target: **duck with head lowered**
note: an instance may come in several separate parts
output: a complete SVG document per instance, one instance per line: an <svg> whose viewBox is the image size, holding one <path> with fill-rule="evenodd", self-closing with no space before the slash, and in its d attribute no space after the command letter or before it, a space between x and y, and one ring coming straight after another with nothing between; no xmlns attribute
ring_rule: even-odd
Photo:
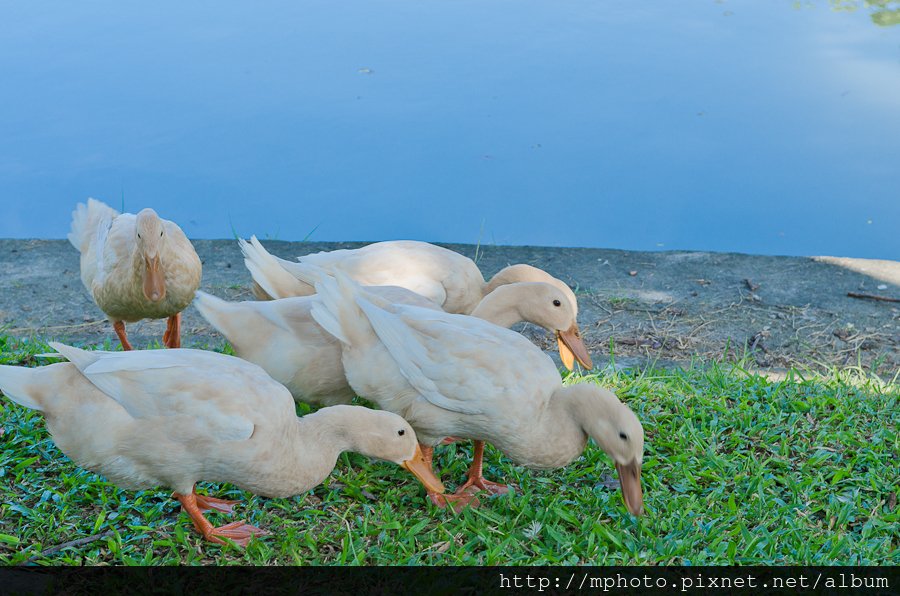
<svg viewBox="0 0 900 596"><path fill-rule="evenodd" d="M259 299L283 298L315 294L314 281L317 269L330 273L340 271L363 286L398 286L412 291L430 300L447 313L473 314L484 298L507 284L543 282L554 286L565 296L574 315L571 326L557 331L560 356L570 370L575 358L573 344L581 343L579 327L575 321L578 311L577 299L567 284L538 268L523 263L507 266L486 282L474 261L454 251L425 242L407 240L378 242L357 249L328 251L302 256L295 262L278 258L268 252L254 236L247 242L241 239L239 243L254 281L254 292Z"/></svg>
<svg viewBox="0 0 900 596"><path fill-rule="evenodd" d="M181 311L189 305L200 284L202 264L191 243L175 223L160 218L154 210L147 208L136 214L120 213L100 201L89 199L86 204L79 204L74 213L68 240L80 252L81 279L96 303L109 318L124 350L132 350L124 324L145 319L167 319L167 328L163 337L164 344L170 348L180 347L180 331Z"/></svg>
<svg viewBox="0 0 900 596"><path fill-rule="evenodd" d="M235 357L202 350L181 349L116 352L87 351L53 342L50 346L70 361L36 368L0 366L0 389L9 399L23 406L41 411L56 445L77 464L101 475L126 490L169 486L198 531L209 541L222 543L226 538L242 545L265 531L241 521L214 528L202 513L212 509L231 514L234 502L197 494L193 488L198 481L225 482L267 497L286 497L302 493L321 483L334 467L341 452L354 451L402 465L433 490L444 490L423 456L413 429L398 415L357 406L335 406L298 418L289 392L257 366Z"/></svg>
<svg viewBox="0 0 900 596"><path fill-rule="evenodd" d="M229 340L237 356L263 367L272 377L286 386L297 400L314 405L332 405L351 402L355 394L347 382L341 360L341 345L312 318L311 310L317 299L315 295L264 301L228 302L199 290L194 305L204 318ZM556 286L541 282L506 284L484 298L471 315L507 328L521 321L530 322L556 334L575 325L575 314L564 294ZM390 304L412 305L431 310L439 310L434 303L411 291L395 286L370 286L365 289ZM563 361L571 371L575 359L586 368L592 367L591 359L580 337L569 338L571 359L563 355Z"/></svg>
<svg viewBox="0 0 900 596"><path fill-rule="evenodd" d="M297 400L316 405L349 404L356 394L348 383L341 360L341 344L312 318L311 310L318 297L307 296L264 301L227 302L198 290L194 306L232 345L236 355L262 367L275 379L285 385ZM575 313L559 288L545 282L521 282L503 285L482 300L471 315L492 323L507 327L521 321L531 322L557 334L575 325ZM371 286L366 289L390 304L405 304L438 311L436 304L413 292L394 286ZM579 336L567 338L571 356L561 353L564 364L571 370L576 358L584 368L591 368L590 356ZM476 440L473 467L476 471L472 482L488 483L481 476L480 467L483 454L483 442ZM497 485L496 490L502 491L506 486Z"/></svg>
<svg viewBox="0 0 900 596"><path fill-rule="evenodd" d="M582 453L589 437L615 461L627 509L635 515L642 513L641 468L644 442L643 429L635 414L612 393L590 382L564 386L554 363L537 346L519 334L477 318L406 305L389 304L339 272L332 278L326 277L316 284L318 298L310 311L313 318L342 344L342 360L347 380L357 394L406 419L427 448L450 436L490 442L514 462L536 469L551 469L566 465ZM480 461L473 463L466 483L453 495L428 492L435 504L464 505L472 500L471 487L501 493L500 486L483 480Z"/></svg>

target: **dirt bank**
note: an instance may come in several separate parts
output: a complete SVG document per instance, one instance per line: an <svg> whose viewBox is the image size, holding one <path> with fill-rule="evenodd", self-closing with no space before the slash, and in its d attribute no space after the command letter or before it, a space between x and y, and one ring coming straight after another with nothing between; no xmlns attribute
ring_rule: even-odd
<svg viewBox="0 0 900 596"><path fill-rule="evenodd" d="M747 351L759 367L777 369L796 364L813 366L861 364L885 376L893 376L900 367L900 303L852 297L848 293L900 299L900 262L850 259L780 257L694 252L637 252L601 249L487 246L479 249L478 265L488 277L509 263L531 263L568 282L576 290L580 305L579 320L588 345L600 365L608 359L612 340L617 363L635 366L650 359L666 363L685 363L696 357L703 359L732 358ZM0 323L8 334L20 337L36 337L91 344L116 341L111 328L80 282L78 254L65 240L0 240ZM231 300L252 299L248 275L235 240L199 240L194 243L204 264L203 289ZM223 339L190 307L185 313L185 346L222 345ZM266 247L284 259L316 251L361 246L357 243L266 242ZM162 321L146 321L128 326L136 347L160 338L165 327ZM546 349L553 345L544 331L526 325L522 330ZM468 256L475 257L475 245L447 245Z"/></svg>

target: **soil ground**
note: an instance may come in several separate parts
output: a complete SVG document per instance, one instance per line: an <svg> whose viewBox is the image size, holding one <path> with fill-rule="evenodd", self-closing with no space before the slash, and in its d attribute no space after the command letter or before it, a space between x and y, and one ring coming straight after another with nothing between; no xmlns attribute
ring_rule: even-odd
<svg viewBox="0 0 900 596"><path fill-rule="evenodd" d="M617 366L676 365L696 361L735 359L748 355L757 367L777 373L794 365L812 368L858 365L889 379L900 371L900 262L819 257L779 257L707 252L639 252L603 249L445 245L474 259L488 278L505 265L523 262L539 267L572 285L579 299L579 324L596 364L609 363L612 350ZM80 280L78 252L63 240L4 240L0 240L0 332L19 337L63 340L80 344L117 343L111 326L93 302ZM196 249L204 264L202 289L230 300L252 300L249 276L235 240L195 240ZM191 306L184 312L184 346L220 346L225 342ZM291 259L310 252L357 247L364 243L336 243L263 241L272 254ZM129 336L137 348L161 339L165 321L145 321L127 326ZM544 331L530 324L518 328L548 351L556 343ZM884 298L851 297L848 293Z"/></svg>

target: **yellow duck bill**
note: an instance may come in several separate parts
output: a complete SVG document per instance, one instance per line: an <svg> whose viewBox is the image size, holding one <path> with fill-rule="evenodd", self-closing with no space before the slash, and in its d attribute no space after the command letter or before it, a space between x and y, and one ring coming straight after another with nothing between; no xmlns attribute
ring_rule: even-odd
<svg viewBox="0 0 900 596"><path fill-rule="evenodd" d="M423 453L418 443L412 458L403 462L401 466L414 475L425 487L429 492L442 493L446 490L443 483L435 476L431 464L426 461Z"/></svg>
<svg viewBox="0 0 900 596"><path fill-rule="evenodd" d="M568 370L573 370L574 366L574 361L577 360L582 367L589 370L593 366L592 361L585 345L584 344L577 324L573 324L567 331L557 331L558 348L561 360Z"/></svg>

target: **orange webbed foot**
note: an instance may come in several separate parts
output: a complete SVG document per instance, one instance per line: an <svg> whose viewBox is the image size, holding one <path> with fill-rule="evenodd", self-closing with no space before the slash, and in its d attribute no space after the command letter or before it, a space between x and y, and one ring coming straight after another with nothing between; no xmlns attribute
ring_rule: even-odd
<svg viewBox="0 0 900 596"><path fill-rule="evenodd" d="M435 493L428 493L428 496L434 505L441 509L445 509L449 506L457 514L467 507L477 507L481 504L475 493L462 493L458 492L453 494Z"/></svg>
<svg viewBox="0 0 900 596"><path fill-rule="evenodd" d="M226 514L233 514L233 506L239 502L236 501L220 499L213 497L196 494L196 501L199 509L203 512L214 510Z"/></svg>
<svg viewBox="0 0 900 596"><path fill-rule="evenodd" d="M172 495L179 500L185 512L189 516L197 530L203 535L205 539L218 544L226 544L223 537L241 546L246 546L252 537L268 535L266 531L248 524L244 521L233 522L216 528L204 517L200 507L206 507L228 513L234 501L227 501L199 495L193 489L187 494L176 492Z"/></svg>
<svg viewBox="0 0 900 596"><path fill-rule="evenodd" d="M205 534L205 538L210 541L221 544L227 543L220 538L226 538L242 547L246 547L251 538L261 536L269 535L269 532L248 524L244 521L237 521L215 528L213 528Z"/></svg>
<svg viewBox="0 0 900 596"><path fill-rule="evenodd" d="M199 494L195 491L192 493L193 501L200 513L205 513L212 510L225 514L233 514L233 506L239 503L239 501L219 499L219 498ZM179 498L178 492L173 492L171 496L175 498Z"/></svg>
<svg viewBox="0 0 900 596"><path fill-rule="evenodd" d="M495 496L505 494L513 489L507 485L486 480L482 475L474 478L470 478L457 490L457 494L471 491L473 489L487 492Z"/></svg>

